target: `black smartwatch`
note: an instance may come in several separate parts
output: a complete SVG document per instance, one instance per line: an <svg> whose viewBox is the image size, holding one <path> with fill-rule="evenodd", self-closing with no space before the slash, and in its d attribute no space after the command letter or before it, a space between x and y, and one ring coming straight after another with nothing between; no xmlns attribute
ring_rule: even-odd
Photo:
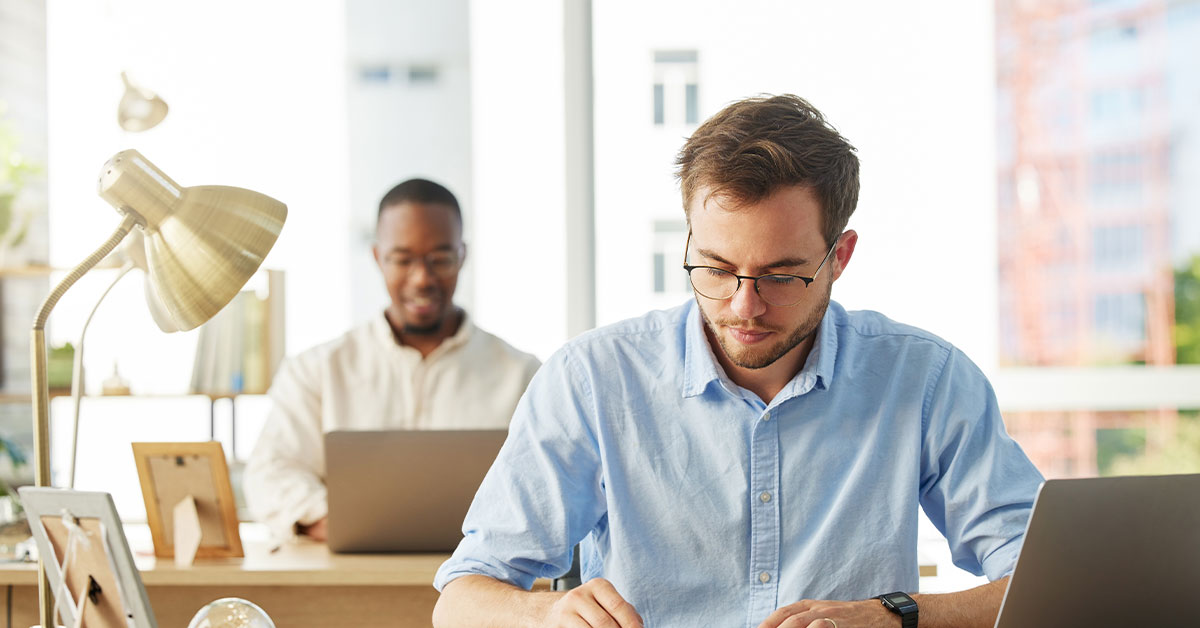
<svg viewBox="0 0 1200 628"><path fill-rule="evenodd" d="M915 600L905 592L894 592L882 595L876 597L881 601L883 606L892 612L900 616L902 621L902 628L916 628L918 624L918 606Z"/></svg>

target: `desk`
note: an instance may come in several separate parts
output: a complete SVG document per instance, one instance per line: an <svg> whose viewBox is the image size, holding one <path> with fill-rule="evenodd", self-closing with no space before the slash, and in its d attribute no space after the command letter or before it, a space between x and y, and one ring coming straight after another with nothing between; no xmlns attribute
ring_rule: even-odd
<svg viewBox="0 0 1200 628"><path fill-rule="evenodd" d="M280 628L402 626L431 627L431 612L439 594L431 585L436 570L448 556L435 554L381 555L352 555L332 554L325 545L301 539L271 552L269 543L247 542L244 559L208 559L186 568L177 568L172 561L134 554L159 626L163 628L183 628L203 605L222 597L243 597L261 606ZM0 583L6 589L0 597L0 627L7 614L7 589L12 588L12 626L24 628L38 624L36 564L12 563L0 565Z"/></svg>
<svg viewBox="0 0 1200 628"><path fill-rule="evenodd" d="M204 604L223 597L241 597L260 605L280 628L409 627L430 627L432 610L439 595L431 583L438 568L449 556L442 554L400 554L378 555L330 553L326 545L300 538L273 551L266 541L244 541L245 559L207 559L185 568L176 567L172 560L159 560L135 551L135 559L160 628L183 628ZM36 563L0 563L0 628L8 611L7 592L11 586L12 627L24 628L38 624ZM936 575L936 566L921 565L921 576ZM135 549L140 547L136 526L129 526ZM539 579L534 589L547 590L550 582Z"/></svg>

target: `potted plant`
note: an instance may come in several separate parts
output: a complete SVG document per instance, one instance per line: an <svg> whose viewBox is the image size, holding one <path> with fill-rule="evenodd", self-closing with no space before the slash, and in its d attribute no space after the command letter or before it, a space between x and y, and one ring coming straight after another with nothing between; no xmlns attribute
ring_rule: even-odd
<svg viewBox="0 0 1200 628"><path fill-rule="evenodd" d="M24 242L33 218L33 211L26 207L23 211L18 202L21 193L29 179L38 172L39 168L25 157L18 149L18 138L10 123L3 118L7 107L4 102L0 100L0 266L5 265L8 252L19 247Z"/></svg>
<svg viewBox="0 0 1200 628"><path fill-rule="evenodd" d="M24 515L18 493L4 477L0 474L0 560L24 560L25 549L31 534L30 528ZM0 459L7 458L13 471L19 469L27 464L27 459L21 448L9 438L0 435Z"/></svg>

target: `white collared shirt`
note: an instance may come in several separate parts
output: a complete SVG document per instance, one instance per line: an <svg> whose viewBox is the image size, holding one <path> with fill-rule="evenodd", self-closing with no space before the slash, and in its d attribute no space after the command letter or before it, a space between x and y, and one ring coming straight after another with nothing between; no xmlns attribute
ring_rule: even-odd
<svg viewBox="0 0 1200 628"><path fill-rule="evenodd" d="M245 471L244 486L247 502L255 519L264 522L280 539L292 535L296 523L311 524L327 515L323 441L323 433L335 430L422 429L482 429L507 427L516 405L540 363L534 356L519 351L497 337L474 326L465 314L457 332L423 359L418 350L398 343L385 317L381 314L330 342L309 349L282 363L268 393L273 404Z"/></svg>

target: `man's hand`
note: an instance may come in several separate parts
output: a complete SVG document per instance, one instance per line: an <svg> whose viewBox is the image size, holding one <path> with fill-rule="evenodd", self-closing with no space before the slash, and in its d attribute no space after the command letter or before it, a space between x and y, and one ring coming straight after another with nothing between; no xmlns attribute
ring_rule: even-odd
<svg viewBox="0 0 1200 628"><path fill-rule="evenodd" d="M895 628L901 625L900 617L890 612L876 599L850 602L821 600L805 600L780 608L770 615L758 628Z"/></svg>
<svg viewBox="0 0 1200 628"><path fill-rule="evenodd" d="M327 517L324 517L313 523L308 525L297 525L298 532L302 535L308 536L317 541L323 542L327 542Z"/></svg>
<svg viewBox="0 0 1200 628"><path fill-rule="evenodd" d="M555 602L550 608L543 625L547 628L643 628L642 619L633 606L622 597L608 580L597 578L591 580L576 588L569 591Z"/></svg>

